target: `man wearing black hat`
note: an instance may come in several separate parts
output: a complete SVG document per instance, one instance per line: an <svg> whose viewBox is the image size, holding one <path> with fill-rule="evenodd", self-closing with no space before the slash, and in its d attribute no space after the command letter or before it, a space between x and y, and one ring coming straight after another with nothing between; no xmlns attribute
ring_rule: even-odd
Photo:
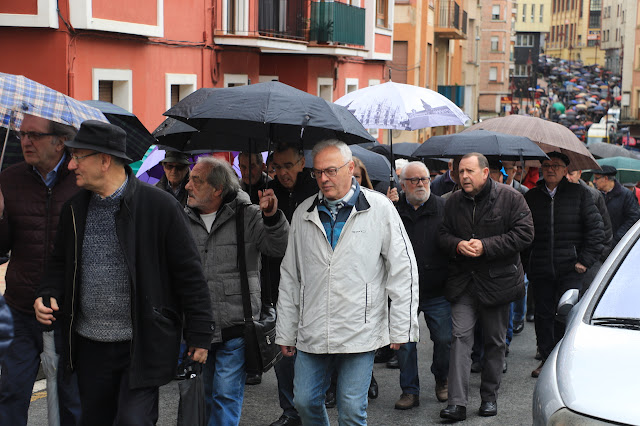
<svg viewBox="0 0 640 426"><path fill-rule="evenodd" d="M165 173L156 185L158 187L172 194L180 203L183 207L186 205L187 193L185 186L189 180L189 161L187 155L176 151L166 151L165 157L161 162L163 169Z"/></svg>
<svg viewBox="0 0 640 426"><path fill-rule="evenodd" d="M555 320L557 302L562 294L569 289L581 289L585 272L597 262L603 249L604 236L603 221L588 190L578 185L570 183L566 178L569 157L559 152L548 152L549 159L542 162L543 179L524 196L532 213L535 229L534 241L523 257L535 301L535 326L538 346L543 362L532 373L532 377L538 377L541 369L554 346L564 335L564 324Z"/></svg>
<svg viewBox="0 0 640 426"><path fill-rule="evenodd" d="M630 191L624 188L616 179L617 170L614 166L603 165L600 170L594 170L593 182L597 189L603 193L611 221L613 234L613 248L626 233L640 218L640 207L634 194Z"/></svg>
<svg viewBox="0 0 640 426"><path fill-rule="evenodd" d="M75 173L77 185L84 189L70 199L62 208L57 240L42 284L36 293L35 307L37 320L44 324L59 320L63 323L66 344L63 353L66 370L77 372L84 425L155 424L158 418L158 388L173 378L177 361L183 315L186 320L184 336L189 348L189 355L196 361L205 363L214 328L209 295L198 252L191 236L180 204L170 195L136 179L127 163L131 161L126 154L126 135L122 129L107 123L89 120L84 122L75 138L64 144L72 150L68 168ZM50 300L50 308L42 303Z"/></svg>

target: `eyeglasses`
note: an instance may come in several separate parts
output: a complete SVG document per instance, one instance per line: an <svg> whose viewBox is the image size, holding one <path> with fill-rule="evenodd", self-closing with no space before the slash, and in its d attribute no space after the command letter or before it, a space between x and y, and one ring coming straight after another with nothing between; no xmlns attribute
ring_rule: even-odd
<svg viewBox="0 0 640 426"><path fill-rule="evenodd" d="M77 163L79 163L79 160L81 160L94 155L100 154L100 152L94 152L83 156L71 155L71 159L72 159Z"/></svg>
<svg viewBox="0 0 640 426"><path fill-rule="evenodd" d="M542 165L542 169L547 170L552 169L555 171L556 171L567 166L563 165L555 164L544 164L546 165Z"/></svg>
<svg viewBox="0 0 640 426"><path fill-rule="evenodd" d="M283 169L290 170L301 161L305 157L300 157L300 159L294 163L286 163L283 165L275 164L274 162L273 167L276 170L274 171L279 171Z"/></svg>
<svg viewBox="0 0 640 426"><path fill-rule="evenodd" d="M352 160L350 160L346 162L346 163L339 167L330 167L322 170L316 169L312 169L311 174L312 178L319 179L322 175L323 174L328 177L335 177L340 169L346 166Z"/></svg>
<svg viewBox="0 0 640 426"><path fill-rule="evenodd" d="M422 182L425 186L426 184L426 183L431 181L431 178L429 177L417 177L413 178L406 178L402 180L411 182L412 185L416 185L420 182Z"/></svg>
<svg viewBox="0 0 640 426"><path fill-rule="evenodd" d="M18 131L17 134L18 138L21 140L27 137L32 141L38 141L44 137L49 136L55 136L58 134L54 133L46 133L27 131L28 132L22 131Z"/></svg>
<svg viewBox="0 0 640 426"><path fill-rule="evenodd" d="M183 170L188 167L188 165L180 164L171 164L163 163L163 167L168 170Z"/></svg>

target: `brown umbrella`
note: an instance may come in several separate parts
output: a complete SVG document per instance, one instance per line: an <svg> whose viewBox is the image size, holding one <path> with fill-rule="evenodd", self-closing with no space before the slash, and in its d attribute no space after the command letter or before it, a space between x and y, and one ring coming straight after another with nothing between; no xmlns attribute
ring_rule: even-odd
<svg viewBox="0 0 640 426"><path fill-rule="evenodd" d="M530 116L515 115L489 119L476 124L463 131L469 131L481 129L527 137L538 144L544 152L559 151L568 156L570 160L569 171L601 168L586 147L571 130L557 123Z"/></svg>

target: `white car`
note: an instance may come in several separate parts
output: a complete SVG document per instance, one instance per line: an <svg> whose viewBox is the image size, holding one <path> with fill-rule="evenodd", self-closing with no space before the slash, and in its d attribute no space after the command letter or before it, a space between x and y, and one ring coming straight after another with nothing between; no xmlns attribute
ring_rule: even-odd
<svg viewBox="0 0 640 426"><path fill-rule="evenodd" d="M536 384L533 399L533 425L602 425L609 424L640 425L640 242L640 221L634 225L611 253L583 297L577 304L577 290L571 290L564 294L558 305L558 315L564 315L568 310L566 333L547 359Z"/></svg>

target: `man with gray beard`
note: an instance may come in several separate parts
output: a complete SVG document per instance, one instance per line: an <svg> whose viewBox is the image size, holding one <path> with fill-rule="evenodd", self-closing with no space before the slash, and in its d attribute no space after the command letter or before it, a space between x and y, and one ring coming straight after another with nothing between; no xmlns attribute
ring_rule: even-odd
<svg viewBox="0 0 640 426"><path fill-rule="evenodd" d="M422 162L410 162L403 168L400 177L403 194L396 206L412 244L419 272L419 311L423 312L434 346L431 370L435 377L435 391L437 399L441 402L448 400L448 388L449 354L451 338L451 304L444 298L444 288L447 278L447 255L439 249L438 236L438 229L443 220L445 200L430 191L430 174L428 169ZM419 385L416 343L410 342L400 347L398 354L402 395L395 405L396 409L409 409L419 405Z"/></svg>

